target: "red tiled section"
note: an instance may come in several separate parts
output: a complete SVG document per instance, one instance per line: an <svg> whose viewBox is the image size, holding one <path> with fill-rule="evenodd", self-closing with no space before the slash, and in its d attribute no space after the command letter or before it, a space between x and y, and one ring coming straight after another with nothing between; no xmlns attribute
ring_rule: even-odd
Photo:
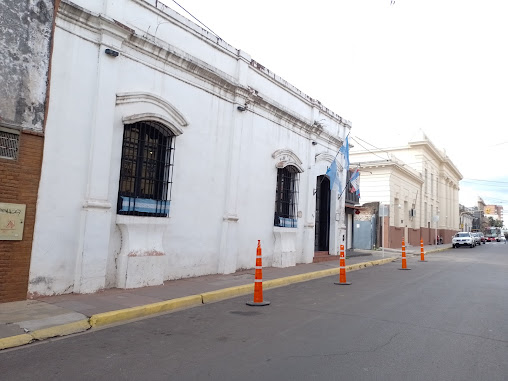
<svg viewBox="0 0 508 381"><path fill-rule="evenodd" d="M331 261L338 261L339 259L339 255L331 255L326 251L316 251L314 255L313 262L313 263L317 263Z"/></svg>

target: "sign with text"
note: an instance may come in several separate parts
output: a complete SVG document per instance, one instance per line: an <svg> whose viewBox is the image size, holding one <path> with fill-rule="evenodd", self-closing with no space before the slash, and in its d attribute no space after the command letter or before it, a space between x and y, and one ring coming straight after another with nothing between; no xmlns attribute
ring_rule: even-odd
<svg viewBox="0 0 508 381"><path fill-rule="evenodd" d="M22 204L0 203L0 240L22 240L26 207L26 205Z"/></svg>

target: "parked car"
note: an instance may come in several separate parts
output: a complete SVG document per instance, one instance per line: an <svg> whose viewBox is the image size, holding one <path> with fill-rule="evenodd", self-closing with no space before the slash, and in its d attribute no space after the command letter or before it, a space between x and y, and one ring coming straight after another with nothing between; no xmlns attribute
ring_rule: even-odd
<svg viewBox="0 0 508 381"><path fill-rule="evenodd" d="M473 237L475 241L475 245L481 245L481 238L479 234L480 233L474 232L471 233L471 234Z"/></svg>
<svg viewBox="0 0 508 381"><path fill-rule="evenodd" d="M452 248L456 248L460 246L468 246L471 248L475 247L475 240L471 233L469 232L459 232L455 234L455 235L452 239Z"/></svg>

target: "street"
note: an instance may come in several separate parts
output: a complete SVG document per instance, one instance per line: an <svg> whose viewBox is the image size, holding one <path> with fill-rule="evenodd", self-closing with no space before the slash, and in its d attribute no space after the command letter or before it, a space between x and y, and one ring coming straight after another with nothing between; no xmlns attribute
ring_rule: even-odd
<svg viewBox="0 0 508 381"><path fill-rule="evenodd" d="M0 376L2 380L320 380L508 380L508 245L501 243L490 243L473 248L458 248L426 256L427 262L421 263L418 256L408 258L409 271L399 271L400 261L347 274L350 286L334 285L335 276L265 291L264 296L272 304L264 307L250 307L245 304L252 296L241 297L143 320L0 352Z"/></svg>

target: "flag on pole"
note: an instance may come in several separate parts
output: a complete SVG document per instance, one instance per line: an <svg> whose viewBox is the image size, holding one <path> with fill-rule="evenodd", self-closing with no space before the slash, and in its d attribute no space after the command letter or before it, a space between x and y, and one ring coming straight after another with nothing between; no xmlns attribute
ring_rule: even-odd
<svg viewBox="0 0 508 381"><path fill-rule="evenodd" d="M357 168L351 177L350 181L351 187L351 193L356 193L357 196L360 196L360 192L359 187L360 189L360 182L359 171Z"/></svg>
<svg viewBox="0 0 508 381"><path fill-rule="evenodd" d="M345 170L348 171L350 162L349 161L349 148L348 137L346 137L344 144L339 148L339 152L344 156L345 160Z"/></svg>
<svg viewBox="0 0 508 381"><path fill-rule="evenodd" d="M330 190L334 190L333 189L336 184L338 190L340 191L341 189L340 178L340 174L338 173L338 169L337 164L335 158L328 169L327 168L326 175L329 177L330 181Z"/></svg>

